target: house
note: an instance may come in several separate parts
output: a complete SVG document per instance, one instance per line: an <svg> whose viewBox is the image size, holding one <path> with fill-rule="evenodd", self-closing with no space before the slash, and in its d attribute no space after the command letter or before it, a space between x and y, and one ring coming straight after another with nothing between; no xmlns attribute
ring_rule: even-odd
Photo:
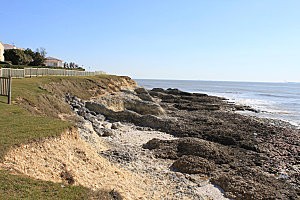
<svg viewBox="0 0 300 200"><path fill-rule="evenodd" d="M0 41L0 62L3 61L4 61L4 47L2 43Z"/></svg>
<svg viewBox="0 0 300 200"><path fill-rule="evenodd" d="M63 67L63 61L59 59L51 57L47 57L45 60L44 64L47 66L52 67Z"/></svg>
<svg viewBox="0 0 300 200"><path fill-rule="evenodd" d="M4 50L15 49L25 50L23 49L25 48L21 48L14 46L16 45L7 44L3 44L4 48Z"/></svg>

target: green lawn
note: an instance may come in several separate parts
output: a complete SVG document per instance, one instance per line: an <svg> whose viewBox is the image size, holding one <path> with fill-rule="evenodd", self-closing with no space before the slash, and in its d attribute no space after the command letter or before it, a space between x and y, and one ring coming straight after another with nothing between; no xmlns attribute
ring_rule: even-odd
<svg viewBox="0 0 300 200"><path fill-rule="evenodd" d="M69 111L68 105L63 104L63 98L59 102L54 94L43 89L42 85L55 82L59 83L64 80L70 80L74 82L79 81L86 82L87 80L100 79L102 78L72 77L39 77L37 78L13 79L12 90L12 95L13 105L6 104L7 100L6 97L0 97L0 161L2 160L9 149L19 144L26 143L33 140L38 140L47 137L59 136L65 130L73 126L73 122L62 121L54 116L51 112L56 109L61 109L61 111ZM92 192L88 189L80 186L69 186L63 187L59 184L38 180L34 180L24 176L10 174L6 171L0 169L0 199L75 199L110 199L109 192ZM34 114L30 109L42 110L41 114ZM25 103L21 101L17 99L24 99Z"/></svg>
<svg viewBox="0 0 300 200"><path fill-rule="evenodd" d="M8 105L4 103L0 103L0 112L1 110L0 119L0 158L1 160L9 148L17 144L25 143L34 139L38 139L46 137L54 136L58 136L60 134L66 129L72 125L67 122L52 118L44 116L36 116L32 115L22 108L17 105Z"/></svg>
<svg viewBox="0 0 300 200"><path fill-rule="evenodd" d="M63 200L72 199L79 199L77 200L85 199L89 199L92 195L90 191L86 188L79 186L65 186L61 184L44 181L35 180L22 176L12 175L5 171L0 171L0 199L6 200L13 199L17 200L22 199L44 199L42 200L55 199Z"/></svg>

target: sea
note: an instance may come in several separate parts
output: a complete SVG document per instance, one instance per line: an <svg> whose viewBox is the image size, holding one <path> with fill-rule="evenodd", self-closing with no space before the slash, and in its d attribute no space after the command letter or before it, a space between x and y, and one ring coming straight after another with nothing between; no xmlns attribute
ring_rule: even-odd
<svg viewBox="0 0 300 200"><path fill-rule="evenodd" d="M259 113L254 113L248 112L243 114L254 115L258 117L278 119L288 122L300 128L300 83L288 82L277 83L265 82L242 82L220 81L177 80L166 80L144 79L135 79L139 86L145 87L146 89L159 88L176 88L186 92L203 93L210 95L218 96L227 98L231 102L235 102L236 104L247 105L252 107L260 111Z"/></svg>

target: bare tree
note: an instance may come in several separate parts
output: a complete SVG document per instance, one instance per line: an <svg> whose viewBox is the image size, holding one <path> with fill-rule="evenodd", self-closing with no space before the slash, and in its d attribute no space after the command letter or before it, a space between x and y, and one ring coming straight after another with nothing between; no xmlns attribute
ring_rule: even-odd
<svg viewBox="0 0 300 200"><path fill-rule="evenodd" d="M38 52L44 57L45 57L47 53L45 48L41 47L39 48L38 49L37 47L36 52Z"/></svg>

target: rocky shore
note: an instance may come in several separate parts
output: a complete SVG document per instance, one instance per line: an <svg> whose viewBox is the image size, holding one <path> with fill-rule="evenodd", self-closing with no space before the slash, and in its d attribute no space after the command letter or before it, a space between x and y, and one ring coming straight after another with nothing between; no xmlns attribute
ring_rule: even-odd
<svg viewBox="0 0 300 200"><path fill-rule="evenodd" d="M154 184L147 190L150 198L155 199L300 199L300 154L300 131L282 122L241 115L235 111L245 111L257 112L253 108L233 104L228 102L223 98L201 94L194 94L172 89L165 90L158 88L148 91L142 88L138 88L133 91L126 90L96 97L88 101L84 101L72 95L67 95L66 100L78 115L78 124L81 136L85 140L96 147L100 137L108 146L108 150L98 152L99 156L103 156L120 167L131 171L141 176L154 180Z"/></svg>

